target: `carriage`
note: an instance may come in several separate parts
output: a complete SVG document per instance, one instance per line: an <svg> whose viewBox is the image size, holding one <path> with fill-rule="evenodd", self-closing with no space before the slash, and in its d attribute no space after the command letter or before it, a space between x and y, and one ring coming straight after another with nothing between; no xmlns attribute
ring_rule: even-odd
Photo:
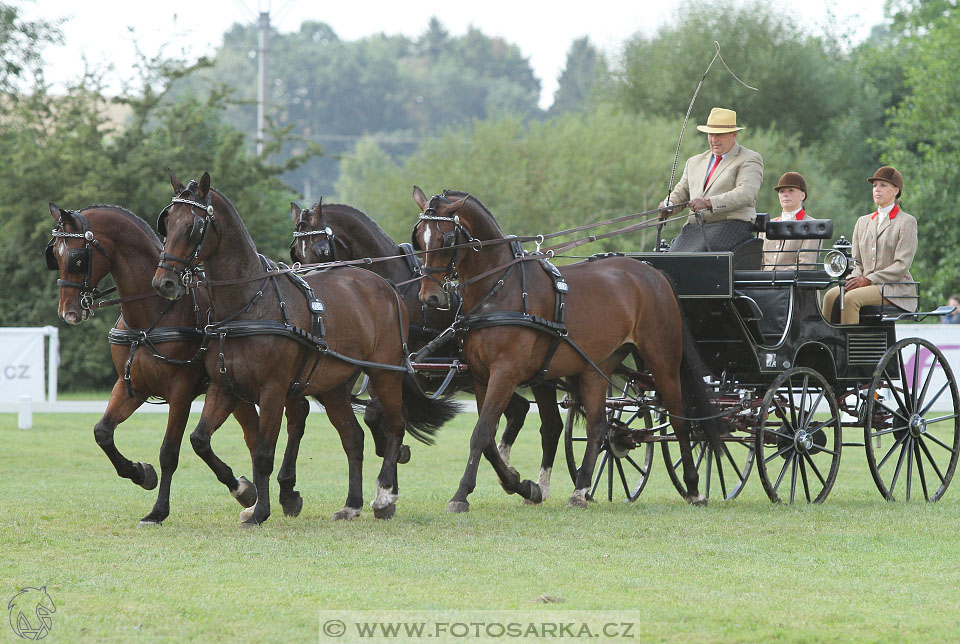
<svg viewBox="0 0 960 644"><path fill-rule="evenodd" d="M859 325L833 325L821 315L817 292L842 281L853 265L842 236L833 249L814 251L791 266L759 271L762 240L755 239L729 253L626 253L637 260L648 262L672 276L702 355L711 372L709 381L727 428L718 447L696 435L696 462L709 495L730 500L739 494L754 468L771 502L824 502L835 482L843 447L864 447L870 471L881 495L888 500L922 498L934 502L944 494L955 471L960 443L960 402L954 374L940 349L922 338L897 339L895 322L949 314L950 306L927 312L909 313L892 306L863 308ZM619 388L607 398L608 413L616 422L606 438L590 492L636 500L647 482L654 459L654 444L660 443L668 475L682 493L674 436L660 414L654 385L637 363L617 370ZM832 221L774 222L760 214L755 229L774 239L830 238ZM567 465L574 476L582 434L568 416L564 434Z"/></svg>

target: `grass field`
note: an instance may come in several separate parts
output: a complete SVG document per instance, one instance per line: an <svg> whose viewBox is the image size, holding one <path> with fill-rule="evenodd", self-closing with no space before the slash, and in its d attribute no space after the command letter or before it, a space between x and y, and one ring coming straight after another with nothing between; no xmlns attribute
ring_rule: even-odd
<svg viewBox="0 0 960 644"><path fill-rule="evenodd" d="M0 427L0 601L13 596L21 587L46 587L57 608L47 642L214 641L317 642L322 611L350 611L501 610L530 621L562 612L599 611L633 624L633 641L702 642L946 642L960 639L960 481L939 504L887 504L877 494L861 450L846 448L837 484L824 506L772 506L755 478L738 499L701 508L687 506L671 486L657 454L653 479L635 504L594 502L586 512L564 509L572 487L560 454L550 497L542 507L529 507L502 492L489 466L483 463L468 515L448 515L444 510L462 472L474 416L465 414L443 430L433 448L413 443L413 460L400 469L401 496L394 520L376 522L367 504L361 517L349 523L329 521L346 495L346 463L336 434L319 413L311 416L301 452L298 487L306 502L299 518L284 518L274 495L273 516L259 529L238 529L238 506L185 442L174 481L170 517L160 528L138 528L138 519L149 511L156 495L118 478L92 438L95 416L38 414L33 430L16 430L16 415L1 414ZM129 458L156 463L164 416L141 415L119 427L117 445ZM214 437L214 449L240 474L250 475L249 459L233 420ZM512 463L527 477L536 478L539 461L537 422L531 417L513 452ZM363 487L369 504L378 466L369 438ZM9 626L0 626L0 642L20 641Z"/></svg>

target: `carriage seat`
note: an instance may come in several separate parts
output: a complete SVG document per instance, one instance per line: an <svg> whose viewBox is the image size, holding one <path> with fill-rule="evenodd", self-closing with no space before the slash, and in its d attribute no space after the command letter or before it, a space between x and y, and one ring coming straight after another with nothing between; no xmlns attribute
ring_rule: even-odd
<svg viewBox="0 0 960 644"><path fill-rule="evenodd" d="M817 311L816 290L830 286L830 279L823 270L738 270L734 272L734 304L741 318L758 344L773 344L779 341L787 329L792 302L795 316L803 316L810 310Z"/></svg>

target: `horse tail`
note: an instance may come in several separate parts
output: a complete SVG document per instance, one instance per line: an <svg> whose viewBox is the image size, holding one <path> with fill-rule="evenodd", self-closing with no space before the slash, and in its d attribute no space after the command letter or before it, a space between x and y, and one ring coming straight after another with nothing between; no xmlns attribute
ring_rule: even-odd
<svg viewBox="0 0 960 644"><path fill-rule="evenodd" d="M428 396L420 387L412 375L404 373L402 381L402 388L403 402L407 420L406 431L412 435L415 439L430 446L434 443L433 437L442 426L461 411L461 406L452 399L452 394L448 394L435 399Z"/></svg>
<svg viewBox="0 0 960 644"><path fill-rule="evenodd" d="M690 324L678 295L676 283L664 273L670 286L679 309L682 332L682 356L680 368L680 376L682 392L687 402L688 414L701 420L696 421L707 436L716 451L720 446L719 436L725 432L718 416L718 410L713 401L712 392L707 386L703 378L711 373L704 362L690 328Z"/></svg>

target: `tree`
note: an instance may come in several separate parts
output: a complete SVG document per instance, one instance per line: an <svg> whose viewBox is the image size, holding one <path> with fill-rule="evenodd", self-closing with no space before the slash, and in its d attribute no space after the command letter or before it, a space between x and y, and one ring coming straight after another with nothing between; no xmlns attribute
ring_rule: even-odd
<svg viewBox="0 0 960 644"><path fill-rule="evenodd" d="M922 34L906 36L904 48L910 54L901 58L907 95L892 112L889 129L882 141L886 153L882 161L896 166L902 173L906 184L902 198L905 210L918 217L920 245L914 263L913 276L923 284L923 305L931 306L944 302L948 295L960 289L960 258L956 251L960 244L960 227L956 222L958 212L954 190L960 171L960 9L951 2L946 14L932 21L925 20ZM915 3L921 8L933 3Z"/></svg>
<svg viewBox="0 0 960 644"><path fill-rule="evenodd" d="M547 113L552 116L586 107L592 94L598 86L605 86L609 81L609 71L605 60L598 50L592 45L587 37L574 40L567 54L566 65L558 80L558 88L554 96L554 102Z"/></svg>

